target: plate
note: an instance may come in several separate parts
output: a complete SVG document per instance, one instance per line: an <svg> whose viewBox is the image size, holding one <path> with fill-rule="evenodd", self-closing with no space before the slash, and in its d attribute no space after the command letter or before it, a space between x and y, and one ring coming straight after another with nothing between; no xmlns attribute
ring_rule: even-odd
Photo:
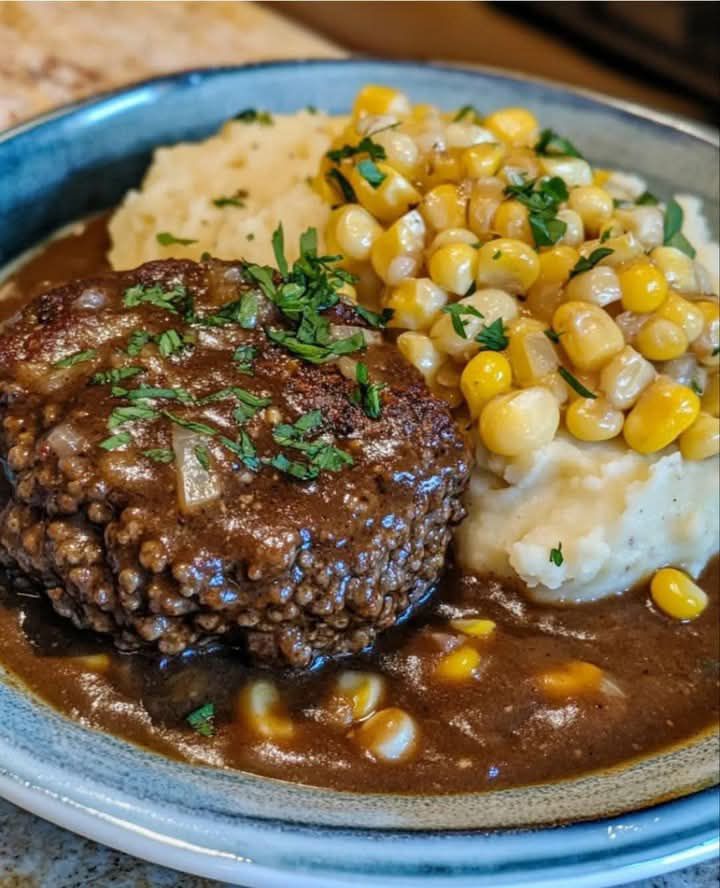
<svg viewBox="0 0 720 888"><path fill-rule="evenodd" d="M179 764L68 720L31 697L7 675L0 674L0 793L23 807L100 842L171 867L256 888L316 888L341 885L394 886L602 886L619 884L697 862L718 852L718 789L703 789L717 780L717 738L711 733L677 748L600 774L544 786L453 796L392 796L337 793L236 772ZM392 83L418 99L451 108L468 103L484 108L518 105L531 107L543 122L582 144L593 162L641 172L659 191L690 191L704 197L709 217L717 217L718 193L717 141L704 127L587 93L495 71L414 64L353 61L287 62L189 72L153 80L92 99L36 119L0 137L0 267L65 223L116 204L127 189L138 183L156 145L205 137L240 109L251 106L287 113L311 104L334 113L345 112L359 86L367 82ZM541 823L578 821L569 826L538 828Z"/></svg>

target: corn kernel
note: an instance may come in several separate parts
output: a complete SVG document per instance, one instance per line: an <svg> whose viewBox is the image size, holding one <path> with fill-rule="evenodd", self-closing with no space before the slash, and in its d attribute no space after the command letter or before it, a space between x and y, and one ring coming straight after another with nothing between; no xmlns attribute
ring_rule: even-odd
<svg viewBox="0 0 720 888"><path fill-rule="evenodd" d="M625 229L617 217L612 217L602 225L598 233L598 238L602 244L606 243L608 239L621 237L625 233Z"/></svg>
<svg viewBox="0 0 720 888"><path fill-rule="evenodd" d="M480 287L497 287L515 295L525 293L536 280L540 272L540 263L537 252L522 241L500 238L487 243L478 250L477 256L478 264L476 282Z"/></svg>
<svg viewBox="0 0 720 888"><path fill-rule="evenodd" d="M352 734L352 739L375 759L390 764L408 761L416 752L419 741L419 730L413 718L402 709L391 707L379 711L362 723Z"/></svg>
<svg viewBox="0 0 720 888"><path fill-rule="evenodd" d="M276 687L272 682L264 680L255 680L246 685L241 692L239 700L239 715L243 723L257 736L277 741L289 740L294 736L295 726L285 711Z"/></svg>
<svg viewBox="0 0 720 888"><path fill-rule="evenodd" d="M626 310L638 313L648 313L657 310L664 302L668 294L667 282L661 272L649 262L645 260L641 260L620 271L619 276L620 285L622 292L622 304Z"/></svg>
<svg viewBox="0 0 720 888"><path fill-rule="evenodd" d="M455 243L439 248L431 257L429 261L429 271L431 279L440 287L449 292L462 296L468 291L474 282L477 269L477 250L467 244Z"/></svg>
<svg viewBox="0 0 720 888"><path fill-rule="evenodd" d="M367 210L380 221L386 223L393 222L409 211L411 207L421 202L421 195L405 177L385 162L377 162L376 167L385 176L378 186L374 186L363 177L357 166L353 167L350 176L350 181L359 202Z"/></svg>
<svg viewBox="0 0 720 888"><path fill-rule="evenodd" d="M633 406L644 390L655 379L656 371L652 364L641 355L631 346L625 346L602 370L600 380L600 386L612 406L617 410L622 411L627 410Z"/></svg>
<svg viewBox="0 0 720 888"><path fill-rule="evenodd" d="M658 246L649 254L652 262L664 276L670 287L681 293L693 293L698 291L698 283L693 260L680 250L669 246Z"/></svg>
<svg viewBox="0 0 720 888"><path fill-rule="evenodd" d="M699 413L700 403L698 396L690 389L664 377L659 377L644 391L626 419L623 431L626 443L633 449L644 454L657 452L670 444L694 423Z"/></svg>
<svg viewBox="0 0 720 888"><path fill-rule="evenodd" d="M464 243L470 245L476 245L478 242L477 236L471 231L465 228L453 228L441 231L436 235L427 250L426 255L428 258L437 250L441 247L454 243Z"/></svg>
<svg viewBox="0 0 720 888"><path fill-rule="evenodd" d="M702 409L714 417L720 417L720 375L716 372L709 375L701 400Z"/></svg>
<svg viewBox="0 0 720 888"><path fill-rule="evenodd" d="M461 193L457 186L452 184L444 184L435 187L426 193L420 206L420 211L427 225L436 231L451 228L461 228L465 226L466 220L466 199Z"/></svg>
<svg viewBox="0 0 720 888"><path fill-rule="evenodd" d="M385 306L393 311L393 316L387 326L409 330L426 330L431 326L438 314L448 301L447 293L428 278L406 278L393 288L385 302Z"/></svg>
<svg viewBox="0 0 720 888"><path fill-rule="evenodd" d="M382 228L370 213L362 207L356 204L346 204L332 211L329 220L326 233L326 242L328 250L333 254L337 253L343 256L356 261L367 261L370 256L370 251L374 242L383 232Z"/></svg>
<svg viewBox="0 0 720 888"><path fill-rule="evenodd" d="M602 246L613 251L603 259L601 264L616 268L643 256L643 248L633 234L625 233L608 239L602 245L598 239L585 241L580 248L581 255L585 257L590 256L594 250Z"/></svg>
<svg viewBox="0 0 720 888"><path fill-rule="evenodd" d="M570 272L580 258L578 252L571 247L563 245L556 245L551 248L540 253L538 258L540 267L538 277L534 284L527 290L526 306L533 315L549 323L556 309L564 299L562 286L567 282Z"/></svg>
<svg viewBox="0 0 720 888"><path fill-rule="evenodd" d="M489 130L474 123L463 121L451 121L446 128L445 134L447 149L467 149L475 145L486 143L495 143L495 137Z"/></svg>
<svg viewBox="0 0 720 888"><path fill-rule="evenodd" d="M610 178L611 172L606 169L595 167L593 173L593 184L599 188L603 188Z"/></svg>
<svg viewBox="0 0 720 888"><path fill-rule="evenodd" d="M501 395L493 399L483 408L480 416L479 431L484 444L490 451L504 456L515 457L539 448L552 441L556 433L560 419L558 402L549 390L541 386L537 386Z"/></svg>
<svg viewBox="0 0 720 888"><path fill-rule="evenodd" d="M417 332L404 332L397 339L397 347L405 359L417 369L428 383L432 382L444 360L443 356L438 350L432 340L427 335Z"/></svg>
<svg viewBox="0 0 720 888"><path fill-rule="evenodd" d="M668 320L658 317L651 317L638 332L635 341L636 348L646 358L653 361L668 361L679 357L686 352L688 345L687 337L681 327Z"/></svg>
<svg viewBox="0 0 720 888"><path fill-rule="evenodd" d="M655 573L651 581L650 591L653 601L657 607L667 615L677 620L691 620L697 618L707 607L708 601L706 593L683 572L674 568L663 568Z"/></svg>
<svg viewBox="0 0 720 888"><path fill-rule="evenodd" d="M540 162L542 173L548 176L561 178L568 188L592 185L593 176L591 167L585 160L573 157L541 157Z"/></svg>
<svg viewBox="0 0 720 888"><path fill-rule="evenodd" d="M338 720L345 724L361 721L369 716L379 708L386 690L384 679L379 675L365 672L345 671L337 676L331 696L331 705L334 710Z"/></svg>
<svg viewBox="0 0 720 888"><path fill-rule="evenodd" d="M577 212L568 208L560 209L556 214L556 218L565 223L565 230L558 242L558 244L574 247L578 247L584 242L585 236L584 228L582 220Z"/></svg>
<svg viewBox="0 0 720 888"><path fill-rule="evenodd" d="M571 403L566 412L565 419L568 430L575 438L584 441L604 441L617 437L622 430L624 419L623 413L615 409L605 398L597 398L593 399L580 397Z"/></svg>
<svg viewBox="0 0 720 888"><path fill-rule="evenodd" d="M422 178L422 185L426 191L438 185L446 183L457 183L461 179L462 173L459 152L455 152L435 150L431 155L426 165L426 170Z"/></svg>
<svg viewBox="0 0 720 888"><path fill-rule="evenodd" d="M704 318L704 323L702 333L696 337L692 344L692 350L704 366L717 367L720 363L720 307L717 302L708 300L701 300L693 303L696 308L702 311Z"/></svg>
<svg viewBox="0 0 720 888"><path fill-rule="evenodd" d="M74 666L82 671L94 673L103 673L108 671L111 665L111 660L109 655L105 653L97 653L83 656L74 656L69 658L69 662Z"/></svg>
<svg viewBox="0 0 720 888"><path fill-rule="evenodd" d="M532 150L524 148L515 148L503 159L498 175L507 184L514 184L523 179L531 181L537 179L540 174L540 166L537 157Z"/></svg>
<svg viewBox="0 0 720 888"><path fill-rule="evenodd" d="M563 406L568 401L570 388L559 372L551 372L538 380L538 384L547 389L553 396L556 400L559 406Z"/></svg>
<svg viewBox="0 0 720 888"><path fill-rule="evenodd" d="M690 344L702 333L705 319L703 311L695 304L670 290L666 299L657 310L657 316L667 319L682 328Z"/></svg>
<svg viewBox="0 0 720 888"><path fill-rule="evenodd" d="M492 177L487 177L473 181L467 212L468 218L468 227L478 238L485 239L490 236L494 217L504 198L504 184L500 179Z"/></svg>
<svg viewBox="0 0 720 888"><path fill-rule="evenodd" d="M565 300L587 302L603 307L618 301L621 297L621 285L617 274L614 269L604 265L597 265L593 268L570 279L565 289Z"/></svg>
<svg viewBox="0 0 720 888"><path fill-rule="evenodd" d="M473 307L482 317L471 315L463 315L461 319L464 325L465 339L455 331L451 317L444 313L431 328L430 335L438 350L458 361L466 362L481 349L475 339L485 325L488 325L501 318L507 324L515 318L518 312L517 303L509 294L502 290L491 288L478 290L470 296L459 300L459 304Z"/></svg>
<svg viewBox="0 0 720 888"><path fill-rule="evenodd" d="M450 626L455 630L465 635L475 638L487 638L495 632L496 628L496 624L493 620L478 618L460 618L450 621Z"/></svg>
<svg viewBox="0 0 720 888"><path fill-rule="evenodd" d="M495 176L506 153L505 147L497 143L484 143L474 145L464 150L461 155L461 162L463 174L470 178L479 178L489 176Z"/></svg>
<svg viewBox="0 0 720 888"><path fill-rule="evenodd" d="M370 254L372 266L377 275L388 285L395 286L403 279L415 276L421 267L425 235L425 223L417 209L407 213L399 219L386 231L378 236L373 242Z"/></svg>
<svg viewBox="0 0 720 888"><path fill-rule="evenodd" d="M492 228L497 235L504 238L516 239L533 246L534 240L529 222L528 210L523 204L515 200L505 200L497 207L492 222Z"/></svg>
<svg viewBox="0 0 720 888"><path fill-rule="evenodd" d="M507 358L499 352L483 351L470 360L463 370L460 382L461 390L473 418L478 416L482 408L491 398L509 391L512 383L512 373L510 364Z"/></svg>
<svg viewBox="0 0 720 888"><path fill-rule="evenodd" d="M512 146L531 147L536 143L539 132L539 125L537 119L529 110L522 108L507 108L497 110L484 120L484 124L498 139Z"/></svg>
<svg viewBox="0 0 720 888"><path fill-rule="evenodd" d="M663 234L664 220L662 211L658 207L650 206L640 206L626 209L620 208L616 209L616 217L626 231L632 232L644 249L650 250L663 244Z"/></svg>
<svg viewBox="0 0 720 888"><path fill-rule="evenodd" d="M583 223L585 230L592 235L598 234L603 224L609 220L613 214L614 208L613 200L610 194L605 190L592 185L575 187L569 192L568 207L578 213Z"/></svg>
<svg viewBox="0 0 720 888"><path fill-rule="evenodd" d="M559 363L558 355L552 343L545 334L546 328L544 324L534 325L528 330L529 325L521 323L526 319L520 319L520 324L512 326L509 339L508 356L512 370L513 376L519 385L524 387L537 384L543 377L557 370Z"/></svg>
<svg viewBox="0 0 720 888"><path fill-rule="evenodd" d="M685 459L696 461L703 460L720 454L720 419L707 413L701 412L696 420L679 438L680 451Z"/></svg>
<svg viewBox="0 0 720 888"><path fill-rule="evenodd" d="M366 85L358 92L353 105L353 119L357 121L365 115L390 115L401 117L409 115L411 111L410 103L407 97L401 92L395 89L380 85Z"/></svg>
<svg viewBox="0 0 720 888"><path fill-rule="evenodd" d="M420 151L415 141L409 134L398 131L395 127L376 132L381 127L375 126L371 131L373 140L385 149L387 162L395 169L408 179L413 178L417 171L420 160Z"/></svg>
<svg viewBox="0 0 720 888"><path fill-rule="evenodd" d="M481 661L481 656L476 649L468 645L462 645L444 656L439 662L434 673L436 678L444 682L463 682L474 678Z"/></svg>
<svg viewBox="0 0 720 888"><path fill-rule="evenodd" d="M564 303L558 307L553 318L553 328L560 337L561 344L573 364L579 369L592 371L599 369L624 348L625 342L621 331L607 312L595 305L584 302L575 301Z"/></svg>
<svg viewBox="0 0 720 888"><path fill-rule="evenodd" d="M583 661L573 660L558 668L545 671L537 676L537 683L541 692L551 699L559 701L569 698L598 693L601 689L604 676L603 670L593 664Z"/></svg>

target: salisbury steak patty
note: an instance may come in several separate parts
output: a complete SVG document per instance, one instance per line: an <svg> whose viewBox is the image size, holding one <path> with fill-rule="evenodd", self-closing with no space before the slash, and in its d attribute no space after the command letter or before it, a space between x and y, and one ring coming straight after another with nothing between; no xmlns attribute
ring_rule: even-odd
<svg viewBox="0 0 720 888"><path fill-rule="evenodd" d="M463 516L459 500L468 476L467 453L445 405L430 394L417 373L347 304L319 297L320 313L294 311L291 284L276 299L279 276L252 275L243 263L158 261L134 270L70 284L42 295L0 333L0 456L6 466L12 494L0 515L0 562L43 583L57 611L79 626L113 634L119 647L153 645L170 654L214 635L245 644L254 659L307 665L318 655L361 650L429 591L442 569L452 525ZM329 318L331 342L344 338L346 345L306 349L302 342L328 340L321 331L300 328ZM356 359L367 364L369 380L357 382ZM328 350L349 354L326 363L314 363Z"/></svg>

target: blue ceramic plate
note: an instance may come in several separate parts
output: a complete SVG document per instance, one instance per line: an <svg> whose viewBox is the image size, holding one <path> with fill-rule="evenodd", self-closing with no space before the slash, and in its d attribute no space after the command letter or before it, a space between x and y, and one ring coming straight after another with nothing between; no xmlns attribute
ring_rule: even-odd
<svg viewBox="0 0 720 888"><path fill-rule="evenodd" d="M111 846L186 871L260 888L317 888L343 885L394 886L602 886L619 884L700 861L718 851L718 790L705 788L717 780L717 738L710 734L646 760L585 778L487 794L422 797L340 794L239 773L176 763L65 719L34 699L0 672L0 794L40 815ZM141 178L154 146L205 137L241 107L257 106L288 113L311 104L335 113L346 112L358 87L367 82L390 83L408 92L412 98L454 108L468 102L484 108L527 105L546 123L584 146L592 162L640 172L660 192L689 191L704 197L710 217L716 217L718 198L718 145L702 127L601 97L491 71L453 69L427 65L350 61L281 63L178 74L105 95L32 121L0 137L0 267L63 224L114 205ZM574 825L542 829L542 823L576 820Z"/></svg>

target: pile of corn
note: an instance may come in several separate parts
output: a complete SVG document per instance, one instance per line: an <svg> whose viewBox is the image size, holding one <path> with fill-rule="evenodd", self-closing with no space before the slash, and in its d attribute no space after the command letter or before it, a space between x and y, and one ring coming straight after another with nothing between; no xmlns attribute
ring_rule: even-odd
<svg viewBox="0 0 720 888"><path fill-rule="evenodd" d="M686 459L704 459L720 452L719 363L720 312L707 275L682 232L682 210L674 200L664 208L649 192L630 200L615 200L608 189L610 172L592 168L568 140L540 126L530 110L509 107L484 117L468 106L447 114L430 105L412 105L404 94L386 87L367 86L357 95L350 123L323 160L315 185L333 206L326 236L329 251L343 256L342 264L357 276L356 296L393 310L389 326L401 329L397 345L435 392L476 420L479 437L489 450L511 458L549 443L561 427L581 441L605 441L622 435L628 446L641 453L655 453L676 441Z"/></svg>

